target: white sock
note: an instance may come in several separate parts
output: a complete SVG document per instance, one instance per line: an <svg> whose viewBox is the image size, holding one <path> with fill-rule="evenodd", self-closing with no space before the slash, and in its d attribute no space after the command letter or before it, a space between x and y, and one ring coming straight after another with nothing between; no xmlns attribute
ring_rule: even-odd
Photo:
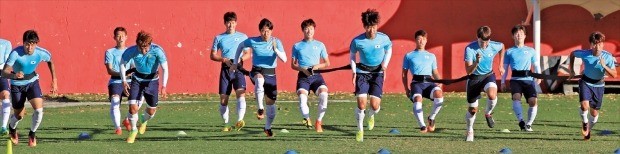
<svg viewBox="0 0 620 154"><path fill-rule="evenodd" d="M223 119L225 124L228 124L229 122L229 110L228 106L224 106L220 104L219 109L220 115L221 115Z"/></svg>
<svg viewBox="0 0 620 154"><path fill-rule="evenodd" d="M16 115L11 116L9 123L11 124L9 126L13 129L15 129L18 124L21 120L22 119L17 119L15 116Z"/></svg>
<svg viewBox="0 0 620 154"><path fill-rule="evenodd" d="M266 113L267 115L267 121L266 119L265 129L271 129L272 122L273 122L276 116L276 105L274 104L272 105L267 105Z"/></svg>
<svg viewBox="0 0 620 154"><path fill-rule="evenodd" d="M138 119L138 115L137 113L135 114L131 114L131 116L129 116L129 119L131 123L132 130L137 130L137 122L139 118Z"/></svg>
<svg viewBox="0 0 620 154"><path fill-rule="evenodd" d="M526 125L532 125L532 124L536 117L537 113L537 106L533 106L535 107L529 107L528 112L528 120Z"/></svg>
<svg viewBox="0 0 620 154"><path fill-rule="evenodd" d="M361 110L358 108L355 109L356 115L355 115L358 125L358 129L359 131L363 131L363 123L365 116L364 110Z"/></svg>
<svg viewBox="0 0 620 154"><path fill-rule="evenodd" d="M142 114L144 121L145 122L153 118L154 117L154 113L153 115L151 115L146 111L146 108L143 115Z"/></svg>
<svg viewBox="0 0 620 154"><path fill-rule="evenodd" d="M378 113L380 111L380 107L375 110L371 108L371 112L367 113L369 114L369 117L374 117L374 115Z"/></svg>
<svg viewBox="0 0 620 154"><path fill-rule="evenodd" d="M418 124L420 127L424 127L426 126L424 120L422 105L422 103L420 102L414 102L413 104L413 108L414 116L416 117Z"/></svg>
<svg viewBox="0 0 620 154"><path fill-rule="evenodd" d="M32 132L36 132L36 131L40 125L42 121L43 113L43 108L38 108L40 109L35 109L33 114L32 117L32 121L31 130Z"/></svg>
<svg viewBox="0 0 620 154"><path fill-rule="evenodd" d="M299 101L300 111L302 114L303 118L308 119L309 117L309 109L307 101L308 99L308 95L306 94L299 94Z"/></svg>
<svg viewBox="0 0 620 154"><path fill-rule="evenodd" d="M244 117L246 110L246 102L245 97L239 97L237 100L237 106L238 116L238 120L236 121L240 121L244 119Z"/></svg>
<svg viewBox="0 0 620 154"><path fill-rule="evenodd" d="M488 99L487 101L486 114L492 114L493 110L495 107L497 103L497 98L494 100L492 100Z"/></svg>
<svg viewBox="0 0 620 154"><path fill-rule="evenodd" d="M465 118L467 126L467 130L468 132L472 132L474 131L473 126L475 121L476 115L477 114L471 115L471 113L470 112L466 112L466 114Z"/></svg>
<svg viewBox="0 0 620 154"><path fill-rule="evenodd" d="M145 101L145 99L143 95L140 100L137 100L138 109L140 109L143 104Z"/></svg>
<svg viewBox="0 0 620 154"><path fill-rule="evenodd" d="M264 78L256 78L255 94L257 101L259 110L260 109L264 109L264 102L263 104L264 98L264 82L265 82Z"/></svg>
<svg viewBox="0 0 620 154"><path fill-rule="evenodd" d="M518 121L523 121L522 110L521 101L519 100L513 100L513 110Z"/></svg>
<svg viewBox="0 0 620 154"><path fill-rule="evenodd" d="M590 123L590 129L592 129L596 123L597 123L599 115L598 117L598 115L595 117L594 117L590 115L589 117Z"/></svg>
<svg viewBox="0 0 620 154"><path fill-rule="evenodd" d="M110 115L115 128L118 129L122 128L121 127L120 120L121 116L120 109L120 98L118 97L112 97L111 102L110 111Z"/></svg>
<svg viewBox="0 0 620 154"><path fill-rule="evenodd" d="M579 112L580 110L580 114L582 118L582 123L588 123L588 112L589 112L588 110L584 111L583 112L580 108Z"/></svg>
<svg viewBox="0 0 620 154"><path fill-rule="evenodd" d="M11 107L11 103L10 99L6 99L2 100L2 127L6 128L10 117Z"/></svg>
<svg viewBox="0 0 620 154"><path fill-rule="evenodd" d="M433 104L433 109L429 117L432 120L434 120L436 116L441 109L443 102L444 101L443 98L434 98L433 100L434 106Z"/></svg>
<svg viewBox="0 0 620 154"><path fill-rule="evenodd" d="M328 94L327 92L323 92L319 94L318 114L318 116L317 120L322 122L322 118L324 117L327 107L328 99Z"/></svg>

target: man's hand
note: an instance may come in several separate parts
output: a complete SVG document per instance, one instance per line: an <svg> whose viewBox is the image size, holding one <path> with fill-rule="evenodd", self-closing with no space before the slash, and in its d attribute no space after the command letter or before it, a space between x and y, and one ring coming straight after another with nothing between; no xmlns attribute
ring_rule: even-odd
<svg viewBox="0 0 620 154"><path fill-rule="evenodd" d="M505 83L501 83L501 90L502 92L506 92L506 88L507 90L506 85Z"/></svg>
<svg viewBox="0 0 620 154"><path fill-rule="evenodd" d="M608 67L606 65L605 58L604 58L601 56L599 56L599 60L602 67L604 68Z"/></svg>
<svg viewBox="0 0 620 154"><path fill-rule="evenodd" d="M166 87L162 87L161 92L162 98L165 98L163 99L167 98L167 96Z"/></svg>
<svg viewBox="0 0 620 154"><path fill-rule="evenodd" d="M353 73L352 80L353 85L355 88L356 84L356 73Z"/></svg>
<svg viewBox="0 0 620 154"><path fill-rule="evenodd" d="M407 89L405 90L407 98L411 97L411 90Z"/></svg>
<svg viewBox="0 0 620 154"><path fill-rule="evenodd" d="M478 53L476 55L476 61L474 62L480 62L481 58L482 58L482 54Z"/></svg>
<svg viewBox="0 0 620 154"><path fill-rule="evenodd" d="M16 73L15 76L16 79L20 79L24 78L24 73L21 71L20 71Z"/></svg>
<svg viewBox="0 0 620 154"><path fill-rule="evenodd" d="M504 67L500 65L499 68L500 76L504 76L503 75L505 72L505 68Z"/></svg>
<svg viewBox="0 0 620 154"><path fill-rule="evenodd" d="M129 92L130 86L126 81L123 81L123 83L124 93L128 96L129 96Z"/></svg>
<svg viewBox="0 0 620 154"><path fill-rule="evenodd" d="M233 64L231 60L227 58L224 58L222 59L224 64L225 64L229 67L231 67Z"/></svg>
<svg viewBox="0 0 620 154"><path fill-rule="evenodd" d="M53 79L51 83L51 87L52 87L50 91L52 94L53 95L55 95L57 93L58 89L57 84L57 80L55 79Z"/></svg>
<svg viewBox="0 0 620 154"><path fill-rule="evenodd" d="M536 79L536 84L539 85L542 81L542 79Z"/></svg>

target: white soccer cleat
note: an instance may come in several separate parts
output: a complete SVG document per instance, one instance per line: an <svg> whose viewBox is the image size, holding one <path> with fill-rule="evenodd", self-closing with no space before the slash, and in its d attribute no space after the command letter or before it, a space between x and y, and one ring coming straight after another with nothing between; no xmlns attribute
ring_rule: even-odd
<svg viewBox="0 0 620 154"><path fill-rule="evenodd" d="M467 132L466 139L467 142L473 142L474 140L474 132Z"/></svg>

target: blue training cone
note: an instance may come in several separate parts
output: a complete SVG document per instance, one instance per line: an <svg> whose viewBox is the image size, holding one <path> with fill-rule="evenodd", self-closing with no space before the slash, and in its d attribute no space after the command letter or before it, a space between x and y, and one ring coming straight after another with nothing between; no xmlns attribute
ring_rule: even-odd
<svg viewBox="0 0 620 154"><path fill-rule="evenodd" d="M297 154L299 153L295 150L288 150L284 153L287 154Z"/></svg>
<svg viewBox="0 0 620 154"><path fill-rule="evenodd" d="M619 148L615 150L614 153L615 154L620 154L620 148Z"/></svg>
<svg viewBox="0 0 620 154"><path fill-rule="evenodd" d="M506 147L505 147L499 151L499 153L504 154L512 154L512 152L510 148Z"/></svg>
<svg viewBox="0 0 620 154"><path fill-rule="evenodd" d="M390 134L399 135L400 133L400 131L398 129L394 128L389 131Z"/></svg>
<svg viewBox="0 0 620 154"><path fill-rule="evenodd" d="M80 140L84 140L89 139L92 137L86 132L82 132L78 135L78 139Z"/></svg>
<svg viewBox="0 0 620 154"><path fill-rule="evenodd" d="M381 154L391 154L391 152L385 148L382 148L376 153Z"/></svg>

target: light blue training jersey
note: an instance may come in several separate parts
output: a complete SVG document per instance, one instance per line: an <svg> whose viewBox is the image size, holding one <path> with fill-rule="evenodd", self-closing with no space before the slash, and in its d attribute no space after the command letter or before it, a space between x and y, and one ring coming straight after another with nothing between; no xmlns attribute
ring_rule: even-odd
<svg viewBox="0 0 620 154"><path fill-rule="evenodd" d="M321 42L317 40L312 40L310 41L301 41L295 44L292 49L292 58L297 59L298 61L300 66L306 68L316 65L320 63L320 58L326 58L328 57L325 45Z"/></svg>
<svg viewBox="0 0 620 154"><path fill-rule="evenodd" d="M0 69L3 69L7 59L8 59L9 55L10 54L12 50L12 46L10 41L2 39L0 39Z"/></svg>
<svg viewBox="0 0 620 154"><path fill-rule="evenodd" d="M406 54L403 61L403 69L405 69L409 70L412 75L432 75L432 71L437 68L437 63L435 55L425 50L415 50Z"/></svg>
<svg viewBox="0 0 620 154"><path fill-rule="evenodd" d="M105 51L104 61L104 64L110 64L112 65L112 69L117 72L120 72L121 59L124 52L127 48L123 49L111 48ZM115 83L122 83L122 80L120 79L110 79L108 84ZM131 64L134 62L131 60L125 64L125 68L127 69L131 68ZM127 82L130 82L131 79L127 79Z"/></svg>
<svg viewBox="0 0 620 154"><path fill-rule="evenodd" d="M510 70L517 71L530 71L531 69L532 64L536 63L538 58L537 58L535 53L536 51L532 48L527 46L519 47L515 46L506 50L506 52L504 60L504 64L508 64L512 69ZM511 80L533 80L533 77L511 77Z"/></svg>
<svg viewBox="0 0 620 154"><path fill-rule="evenodd" d="M359 59L362 64L369 66L376 66L380 65L383 61L385 56L385 52L392 49L392 43L390 39L385 33L377 32L375 39L368 39L364 33L360 34L351 41L350 48L350 54L355 55L358 51L360 54ZM358 68L356 71L358 73L367 73L369 72L363 71Z"/></svg>
<svg viewBox="0 0 620 154"><path fill-rule="evenodd" d="M145 55L140 51L138 46L133 46L126 49L122 56L122 61L133 61L135 67L137 71L142 74L148 74L157 73L159 67L162 63L166 63L167 59L163 48L156 44L152 43L149 51ZM140 81L146 81L138 77L133 76ZM157 80L157 78L151 80Z"/></svg>
<svg viewBox="0 0 620 154"><path fill-rule="evenodd" d="M489 45L484 49L481 48L477 41L474 41L468 45L465 49L465 53L464 54L465 62L472 62L477 59L476 58L476 54L478 53L482 54L482 56L479 63L477 67L472 74L477 75L484 75L492 72L493 61L496 54L497 54L502 50L504 46L502 42L489 41Z"/></svg>
<svg viewBox="0 0 620 154"><path fill-rule="evenodd" d="M592 50L577 50L573 52L573 53L576 58L581 58L583 62L584 66L584 70L583 70L582 74L592 79L598 80L603 78L605 74L605 73L604 69L600 63L600 59L598 58L604 58L606 66L612 68L610 69L615 69L615 59L610 53L606 51L602 51L600 55L598 56L594 56ZM589 85L595 87L602 87L605 85L604 82L600 82L596 84L592 84L585 82Z"/></svg>
<svg viewBox="0 0 620 154"><path fill-rule="evenodd" d="M259 37L251 37L244 41L244 45L243 49L244 51L252 49L252 65L264 68L273 68L277 67L277 62L276 60L277 56L273 47L272 42L275 41L277 49L281 52L285 52L284 48L280 40L274 37L267 41L263 41L262 37L258 36Z"/></svg>
<svg viewBox="0 0 620 154"><path fill-rule="evenodd" d="M47 62L51 62L51 54L45 49L37 46L32 54L28 55L25 51L23 46L20 46L12 50L7 60L6 65L13 66L13 72L22 72L25 74L29 74L34 73L39 63L43 61ZM35 81L39 79L38 73L36 76L29 80L11 80L11 85L15 85L19 86L28 84Z"/></svg>
<svg viewBox="0 0 620 154"><path fill-rule="evenodd" d="M237 32L231 34L225 33L218 35L214 38L212 50L217 52L218 50L221 51L221 55L223 58L234 59L239 46L242 43L248 38L246 34L237 31Z"/></svg>

